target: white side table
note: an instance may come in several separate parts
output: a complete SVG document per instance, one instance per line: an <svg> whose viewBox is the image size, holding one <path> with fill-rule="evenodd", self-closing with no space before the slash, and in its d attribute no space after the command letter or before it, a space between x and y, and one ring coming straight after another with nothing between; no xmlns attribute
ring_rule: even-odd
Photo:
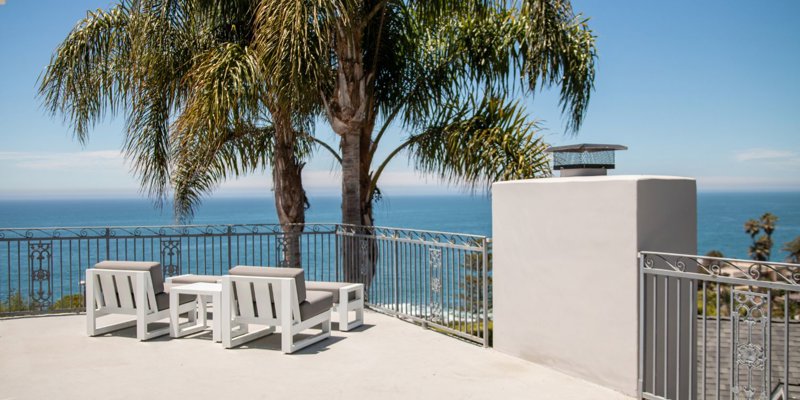
<svg viewBox="0 0 800 400"><path fill-rule="evenodd" d="M221 306L221 284L217 283L212 283L200 282L185 285L175 286L170 289L170 333L172 338L178 338L207 329L207 304L210 298L213 308L212 329L214 342L221 342L220 318L218 314ZM193 326L191 322L180 325L178 315L179 295L193 295L198 297L198 301L200 317Z"/></svg>

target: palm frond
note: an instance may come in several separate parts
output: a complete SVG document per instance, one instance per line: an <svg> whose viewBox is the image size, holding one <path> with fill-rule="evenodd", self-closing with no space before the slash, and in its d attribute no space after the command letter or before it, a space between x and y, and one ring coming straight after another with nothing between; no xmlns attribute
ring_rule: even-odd
<svg viewBox="0 0 800 400"><path fill-rule="evenodd" d="M86 18L79 22L55 51L48 66L39 80L39 96L43 98L44 107L54 116L60 114L71 127L79 141L85 142L88 132L97 121L102 119L107 109L113 115L125 101L128 88L128 81L125 77L131 62L129 49L130 37L127 31L129 20L128 10L120 5L108 11L98 10L88 13Z"/></svg>
<svg viewBox="0 0 800 400"><path fill-rule="evenodd" d="M187 74L185 79L190 95L183 111L176 122L176 130L183 132L189 131L216 132L224 131L232 126L240 125L245 121L252 123L258 119L266 93L262 84L263 76L260 63L251 47L229 43L210 49L194 58L194 68Z"/></svg>
<svg viewBox="0 0 800 400"><path fill-rule="evenodd" d="M535 90L539 81L543 82L546 86L560 85L560 101L563 113L569 116L566 125L568 130L575 131L579 128L584 118L594 83L596 51L594 35L588 26L588 19L575 14L569 2L564 0L527 0L523 2L521 15L523 18L520 30L522 62L520 66L527 77L527 81L531 89Z"/></svg>
<svg viewBox="0 0 800 400"><path fill-rule="evenodd" d="M265 168L270 164L274 148L274 131L272 127L257 128L250 126L223 131L217 134L187 135L181 138L174 155L175 165L173 177L173 205L176 218L184 222L192 218L196 207L201 201L203 196L209 194L221 183L231 176L236 177Z"/></svg>
<svg viewBox="0 0 800 400"><path fill-rule="evenodd" d="M273 78L267 83L274 92L282 94L278 100L291 103L293 107L307 103L317 103L320 91L329 90L333 79L334 62L331 47L335 40L338 31L345 30L352 22L349 17L356 14L358 3L354 0L314 0L312 1L262 1L258 3L255 13L255 30L253 42L257 51L265 65L265 76Z"/></svg>
<svg viewBox="0 0 800 400"><path fill-rule="evenodd" d="M546 146L537 134L538 127L535 123L529 122L518 103L506 101L490 93L479 100L473 98L466 102L455 102L426 130L410 138L408 142L409 155L417 170L435 175L452 184L461 185L473 189L490 186L492 182L519 179L542 177L550 174L548 159L544 152Z"/></svg>
<svg viewBox="0 0 800 400"><path fill-rule="evenodd" d="M568 2L556 0L530 0L517 7L509 7L505 2L498 2L478 12L453 13L452 17L432 23L424 18L425 6L421 10L410 7L402 9L408 26L403 53L407 60L405 64L408 85L398 105L403 109L403 122L406 127L417 128L424 127L428 116L435 113L436 108L457 94L489 87L493 92L514 97L518 87L531 95L540 87L559 86L562 111L567 117L566 126L569 131L575 131L582 123L593 87L595 54L594 39L585 19L574 14Z"/></svg>
<svg viewBox="0 0 800 400"><path fill-rule="evenodd" d="M126 124L126 136L123 151L131 164L133 172L139 176L141 187L150 197L154 198L159 206L164 199L169 190L170 164L170 156L169 123L170 117L169 102L165 94L157 88L152 88L144 94L134 97L131 102Z"/></svg>

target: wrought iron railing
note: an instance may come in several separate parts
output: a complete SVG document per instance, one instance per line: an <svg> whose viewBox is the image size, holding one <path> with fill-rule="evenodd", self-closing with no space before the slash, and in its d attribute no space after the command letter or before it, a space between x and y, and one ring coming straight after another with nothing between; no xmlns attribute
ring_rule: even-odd
<svg viewBox="0 0 800 400"><path fill-rule="evenodd" d="M144 260L161 262L165 277L182 274L221 275L235 265L287 266L299 249L299 265L304 269L307 280L361 282L367 285L367 305L373 309L399 316L435 329L486 345L490 343L491 317L491 279L490 240L483 236L381 227L365 227L336 224L306 224L299 235L285 234L278 224L247 224L243 225L198 225L135 227L83 227L0 229L0 316L26 314L79 311L84 309L83 282L86 269L103 260Z"/></svg>
<svg viewBox="0 0 800 400"><path fill-rule="evenodd" d="M639 386L642 399L787 399L800 397L800 265L765 261L742 260L667 253L641 252L640 257L639 344Z"/></svg>

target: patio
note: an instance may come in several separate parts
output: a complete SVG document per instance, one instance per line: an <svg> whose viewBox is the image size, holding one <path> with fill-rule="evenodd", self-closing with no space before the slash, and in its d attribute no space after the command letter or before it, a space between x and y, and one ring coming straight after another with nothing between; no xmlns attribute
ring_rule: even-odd
<svg viewBox="0 0 800 400"><path fill-rule="evenodd" d="M334 331L331 338L292 355L281 355L279 335L273 335L228 351L211 342L210 333L202 333L182 339L159 338L146 342L136 342L134 328L95 338L85 336L85 315L68 315L33 317L0 320L0 399L72 398L139 398L170 395L185 398L312 398L341 398L367 395L379 398L447 398L628 399L624 395L561 373L548 368L452 338L382 314L367 311L366 325L348 333Z"/></svg>

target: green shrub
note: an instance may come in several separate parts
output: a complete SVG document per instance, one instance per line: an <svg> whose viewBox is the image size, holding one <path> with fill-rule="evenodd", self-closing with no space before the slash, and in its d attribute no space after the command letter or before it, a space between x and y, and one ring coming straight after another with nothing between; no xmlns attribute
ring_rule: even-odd
<svg viewBox="0 0 800 400"><path fill-rule="evenodd" d="M50 309L55 311L58 310L69 310L78 309L82 308L83 304L83 295L79 294L73 294L64 296L53 304Z"/></svg>
<svg viewBox="0 0 800 400"><path fill-rule="evenodd" d="M24 301L22 296L20 293L12 291L9 297L0 301L0 313L6 313L21 312L28 311L32 309L31 305L28 302Z"/></svg>

